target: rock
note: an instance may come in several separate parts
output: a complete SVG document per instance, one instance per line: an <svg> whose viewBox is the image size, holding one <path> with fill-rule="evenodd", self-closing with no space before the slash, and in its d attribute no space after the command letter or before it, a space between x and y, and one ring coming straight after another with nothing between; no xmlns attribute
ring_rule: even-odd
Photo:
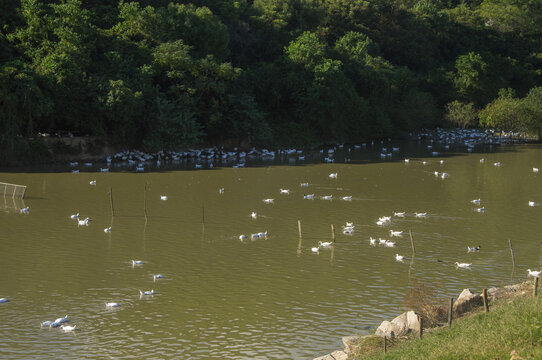
<svg viewBox="0 0 542 360"><path fill-rule="evenodd" d="M345 352L338 350L336 351L335 351L330 354L325 355L320 357L315 358L312 360L347 360L348 356Z"/></svg>
<svg viewBox="0 0 542 360"><path fill-rule="evenodd" d="M393 337L398 337L403 336L413 331L419 331L419 324L418 315L413 311L408 311L395 318L391 322L387 321L383 321L377 330L375 334L382 337L386 336Z"/></svg>
<svg viewBox="0 0 542 360"><path fill-rule="evenodd" d="M464 289L455 302L454 301L453 310L456 314L460 315L473 309L480 306L483 306L483 300L482 296L477 294L473 294L469 289Z"/></svg>
<svg viewBox="0 0 542 360"><path fill-rule="evenodd" d="M349 355L354 353L358 351L359 347L358 345L360 341L363 337L361 336L346 336L342 338L342 341L345 347L344 352Z"/></svg>

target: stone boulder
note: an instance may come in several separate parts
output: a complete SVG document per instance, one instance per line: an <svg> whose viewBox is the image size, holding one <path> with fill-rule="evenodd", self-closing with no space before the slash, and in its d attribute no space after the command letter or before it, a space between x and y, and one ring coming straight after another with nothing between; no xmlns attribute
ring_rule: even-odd
<svg viewBox="0 0 542 360"><path fill-rule="evenodd" d="M315 360L346 360L348 359L348 355L345 352L338 350L329 354L319 357L312 359Z"/></svg>
<svg viewBox="0 0 542 360"><path fill-rule="evenodd" d="M361 340L365 336L360 336L354 335L356 336L346 336L342 338L342 341L344 345L345 346L344 351L347 355L350 355L357 352L359 350L359 346L358 345Z"/></svg>
<svg viewBox="0 0 542 360"><path fill-rule="evenodd" d="M399 337L404 336L411 332L415 331L419 331L419 322L418 315L413 311L409 311L402 314L391 321L383 321L376 331L375 335L383 337L385 336L392 337Z"/></svg>
<svg viewBox="0 0 542 360"><path fill-rule="evenodd" d="M483 299L481 295L477 294L473 294L470 289L464 289L457 299L454 303L453 307L453 311L458 315L460 315L473 309L480 306L483 306Z"/></svg>

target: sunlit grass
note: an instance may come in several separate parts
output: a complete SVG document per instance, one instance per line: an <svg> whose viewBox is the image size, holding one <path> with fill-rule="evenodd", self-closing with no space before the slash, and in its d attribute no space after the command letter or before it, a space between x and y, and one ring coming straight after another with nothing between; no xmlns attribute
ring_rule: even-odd
<svg viewBox="0 0 542 360"><path fill-rule="evenodd" d="M351 358L356 360L363 359L510 359L512 351L516 351L523 359L542 359L542 300L538 297L524 296L513 301L501 302L493 305L489 313L480 312L455 321L451 329L445 328L425 334L423 338L399 342L389 347L386 355L383 350L383 341L372 338L366 339L367 345L361 344L361 350L359 355Z"/></svg>

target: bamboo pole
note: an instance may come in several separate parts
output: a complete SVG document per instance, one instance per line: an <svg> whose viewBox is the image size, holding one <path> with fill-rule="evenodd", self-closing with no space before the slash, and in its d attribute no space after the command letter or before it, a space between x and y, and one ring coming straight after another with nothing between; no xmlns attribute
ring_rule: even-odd
<svg viewBox="0 0 542 360"><path fill-rule="evenodd" d="M410 228L409 232L411 243L413 256L415 253L415 247L413 238L411 229Z"/></svg>
<svg viewBox="0 0 542 360"><path fill-rule="evenodd" d="M335 231L334 224L331 224L332 238L332 242L335 243Z"/></svg>
<svg viewBox="0 0 542 360"><path fill-rule="evenodd" d="M513 250L511 241L509 238L508 242L509 240L509 245L511 253L513 265L515 268L515 259Z"/></svg>
<svg viewBox="0 0 542 360"><path fill-rule="evenodd" d="M147 188L148 182L145 183L144 192L144 211L145 221L147 221Z"/></svg>
<svg viewBox="0 0 542 360"><path fill-rule="evenodd" d="M534 295L536 298L538 291L538 289L539 277L535 277L533 293L533 297Z"/></svg>
<svg viewBox="0 0 542 360"><path fill-rule="evenodd" d="M112 216L113 218L115 214L114 213L114 208L113 195L113 191L111 186L109 189L110 200L110 204Z"/></svg>
<svg viewBox="0 0 542 360"><path fill-rule="evenodd" d="M487 290L485 287L482 292L484 307L486 313L489 312L488 300L487 295Z"/></svg>
<svg viewBox="0 0 542 360"><path fill-rule="evenodd" d="M384 352L387 353L387 344L388 346L387 341L387 336L384 336Z"/></svg>
<svg viewBox="0 0 542 360"><path fill-rule="evenodd" d="M423 318L420 314L419 316L419 338L422 339L423 337Z"/></svg>
<svg viewBox="0 0 542 360"><path fill-rule="evenodd" d="M448 325L451 329L452 324L453 314L453 305L454 299L452 298L450 298L450 302L448 318Z"/></svg>
<svg viewBox="0 0 542 360"><path fill-rule="evenodd" d="M298 226L299 238L302 239L302 233L301 220L298 220Z"/></svg>

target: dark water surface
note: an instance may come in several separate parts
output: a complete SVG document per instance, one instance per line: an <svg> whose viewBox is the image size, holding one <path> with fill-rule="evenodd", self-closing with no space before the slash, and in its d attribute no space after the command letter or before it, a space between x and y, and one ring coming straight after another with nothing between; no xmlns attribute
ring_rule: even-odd
<svg viewBox="0 0 542 360"><path fill-rule="evenodd" d="M338 152L335 159L352 158L349 163L320 164L321 154L307 156L307 161L276 161L246 168L216 168L190 171L164 167L160 171L139 173L121 169L102 174L93 169L76 174L38 169L27 172L0 172L0 181L28 185L24 204L3 198L0 215L0 296L11 300L0 305L0 359L97 359L161 358L171 359L309 359L341 347L341 336L363 333L402 312L409 286L420 281L437 288L440 296L457 296L465 286L475 290L525 280L527 268L539 269L541 256L542 206L528 207L528 201L542 202L542 174L533 173L532 167L542 167L542 149L534 145L501 146L484 153L451 153L446 157L433 157L423 144L410 144L394 154L391 161L379 159L379 147ZM66 334L57 329L40 329L40 322L67 315L78 331ZM407 236L395 238L396 247L370 246L369 237L390 239L389 230L406 231ZM336 225L336 245L315 254L310 250L320 241L331 241L331 224ZM393 217L390 223L378 227L376 220L395 211L406 211L405 218ZM88 226L79 226L69 216L75 213L93 219ZM356 225L352 235L343 235L340 227L348 221ZM516 267L512 268L508 239L514 243ZM472 263L472 270L455 269L455 261ZM408 230L413 232L417 252L413 260ZM108 190L113 188L115 215L112 220ZM251 240L249 234L268 231L268 237ZM482 245L480 253L467 253L467 246ZM140 297L139 290L156 290L156 295ZM144 190L147 183L147 222L144 216ZM395 262L395 253L407 256L405 263ZM106 308L105 302L120 302L120 308ZM449 173L446 179L434 176L434 171ZM302 223L303 238L300 243L297 221ZM146 261L142 266L132 266L131 259ZM29 214L18 213L21 206L30 206ZM414 212L427 212L427 218L415 218ZM315 200L305 200L302 195L315 193ZM265 198L275 198L273 205L262 202ZM279 193L280 188L291 190L289 195ZM153 274L165 275L154 283ZM331 172L338 172L337 179L328 178ZM333 200L321 200L324 195L333 195ZM353 196L351 201L340 200L341 196ZM470 202L481 197L481 206ZM160 195L168 195L168 201L160 201ZM250 238L240 242L241 233ZM410 164L401 160L411 156ZM483 205L485 212L474 211ZM112 233L103 232L111 225Z"/></svg>

